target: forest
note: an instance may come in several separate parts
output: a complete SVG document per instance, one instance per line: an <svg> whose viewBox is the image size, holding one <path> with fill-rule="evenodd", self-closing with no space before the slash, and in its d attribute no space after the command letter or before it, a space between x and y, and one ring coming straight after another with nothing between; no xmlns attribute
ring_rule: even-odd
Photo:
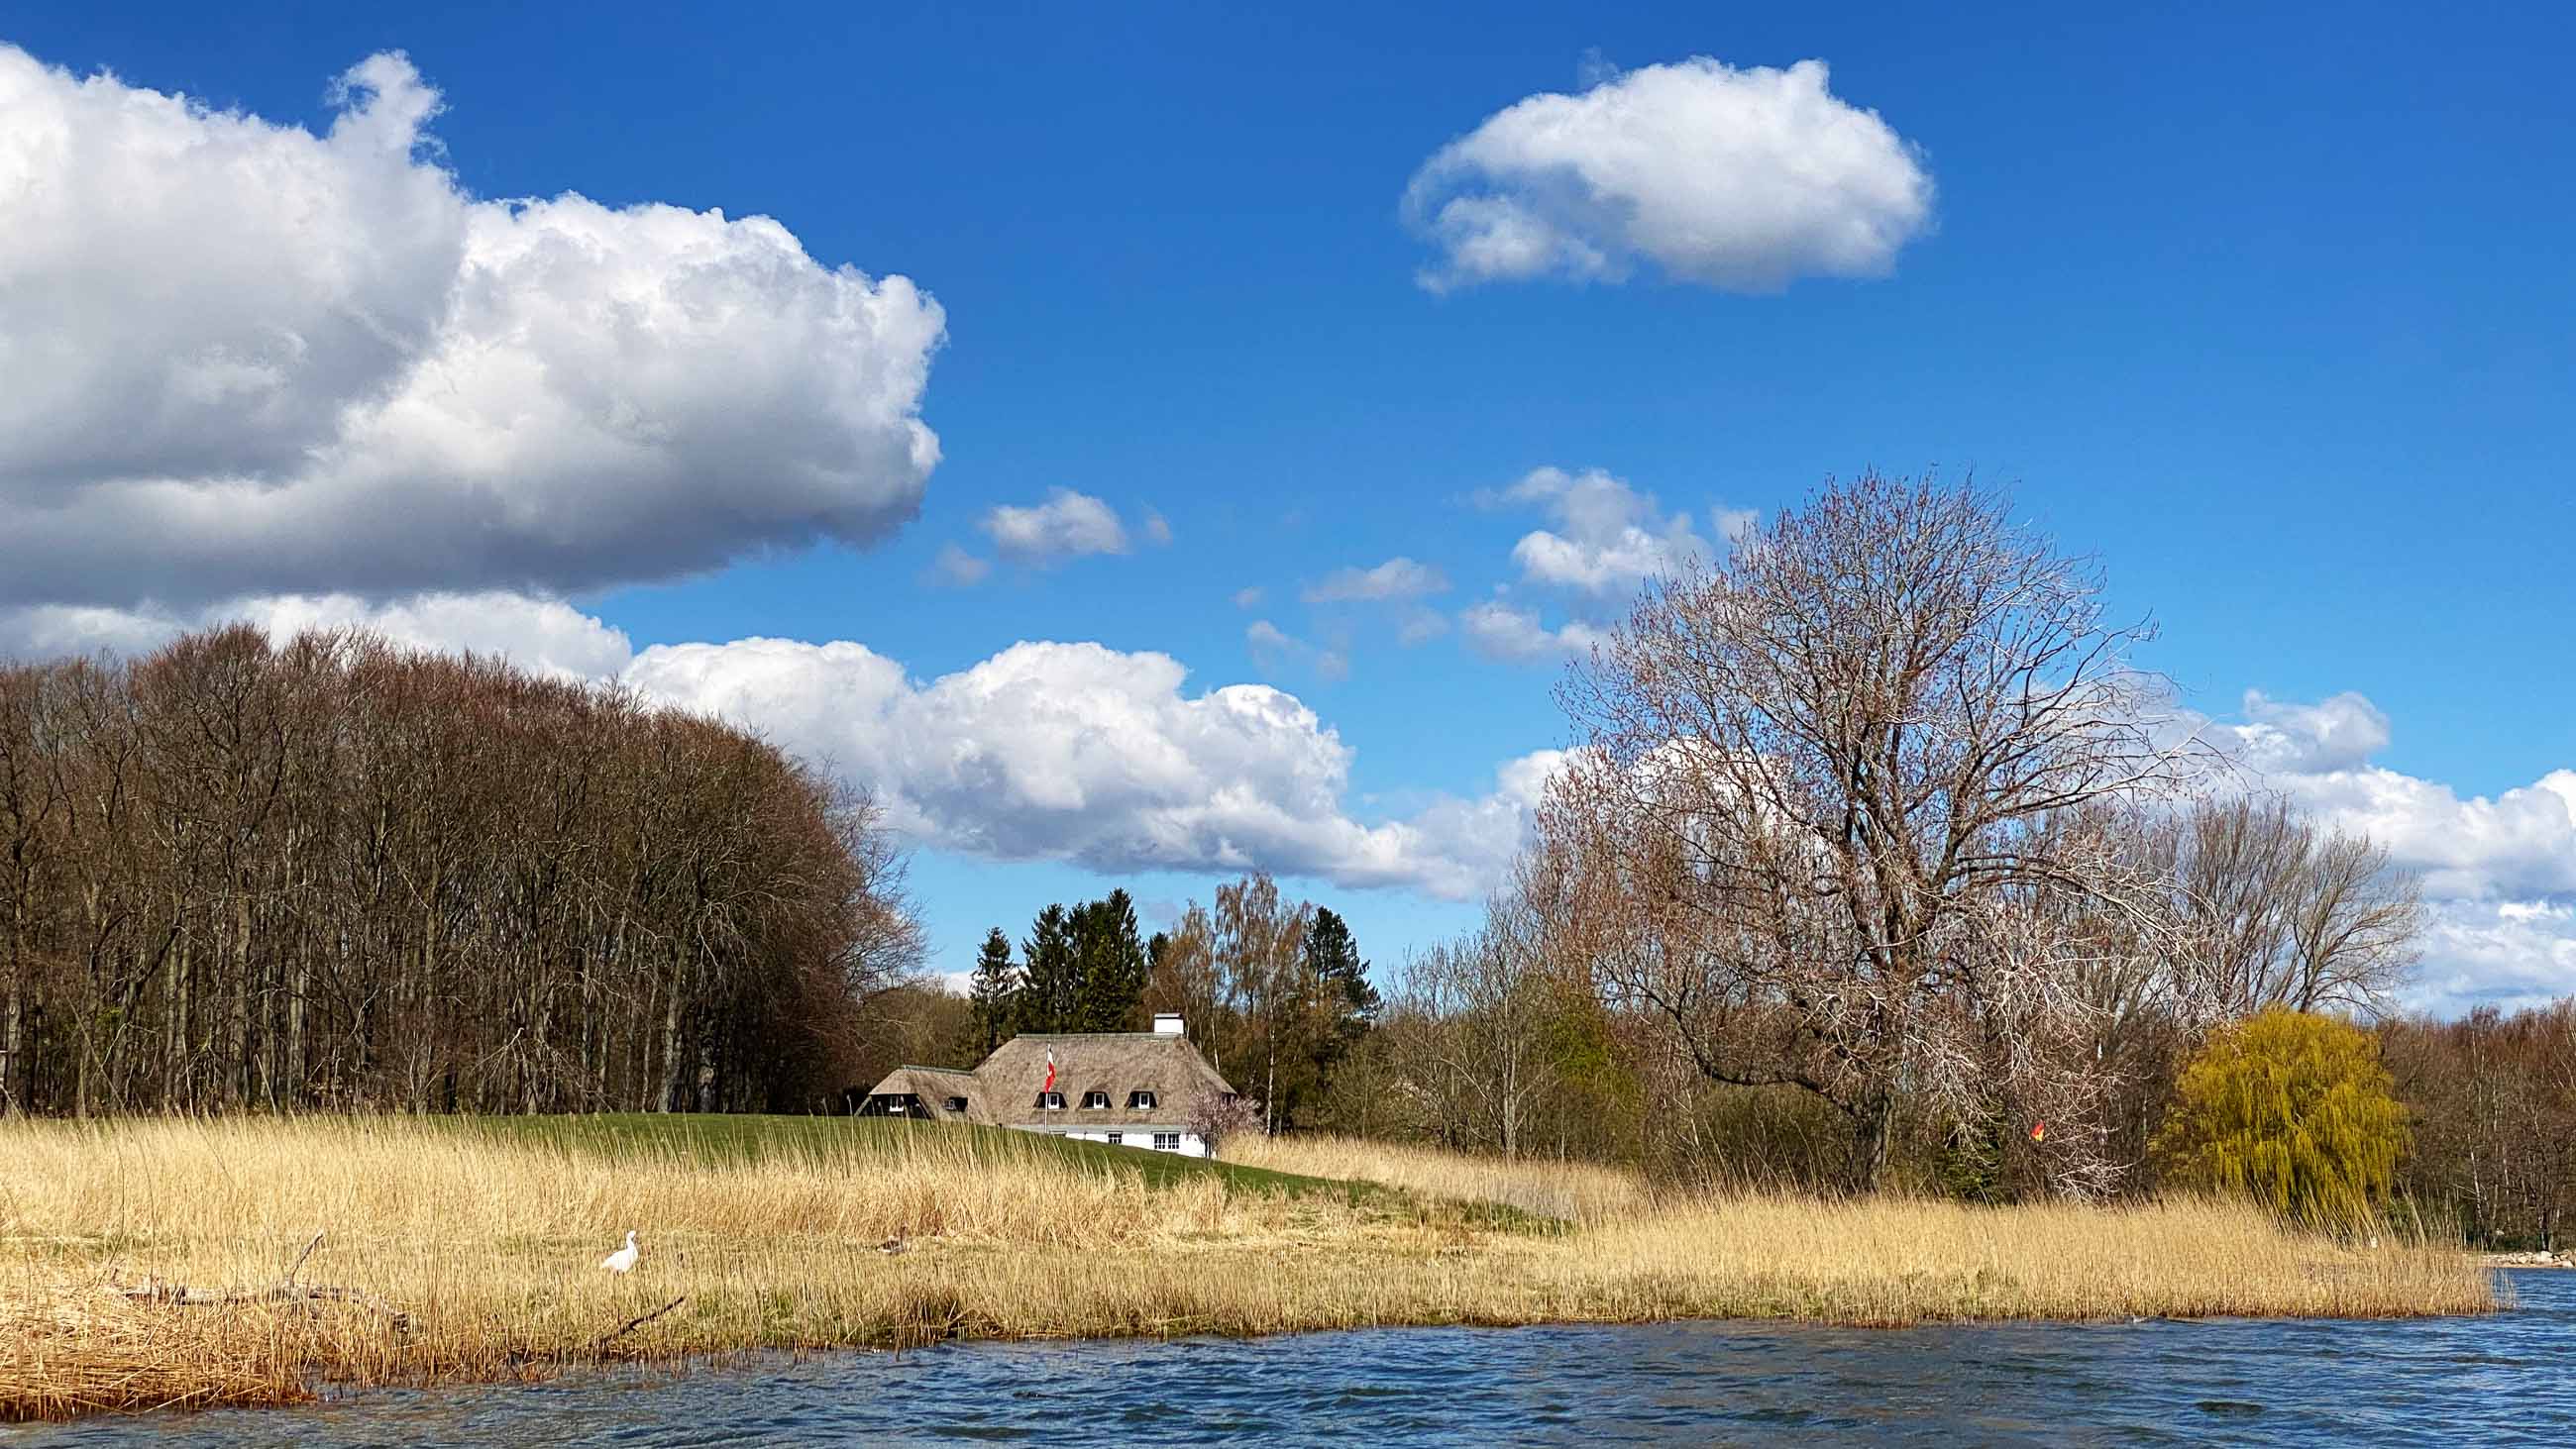
<svg viewBox="0 0 2576 1449"><path fill-rule="evenodd" d="M0 667L0 1105L36 1113L330 1109L461 1111L816 1109L838 1100L868 999L918 966L919 936L902 895L902 864L866 802L740 730L647 706L615 688L534 677L496 661L403 650L359 633L310 633L277 645L249 626L185 636L146 657Z"/></svg>

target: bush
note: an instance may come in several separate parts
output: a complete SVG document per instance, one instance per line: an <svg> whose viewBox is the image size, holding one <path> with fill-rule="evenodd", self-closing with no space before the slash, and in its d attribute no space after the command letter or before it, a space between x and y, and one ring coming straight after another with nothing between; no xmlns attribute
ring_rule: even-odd
<svg viewBox="0 0 2576 1449"><path fill-rule="evenodd" d="M1247 1132L1258 1132L1264 1124L1264 1113L1261 1103L1247 1096L1210 1096L1202 1097L1192 1111L1187 1122L1189 1129L1201 1137L1211 1158L1219 1154L1224 1141Z"/></svg>
<svg viewBox="0 0 2576 1449"><path fill-rule="evenodd" d="M2181 1184L2247 1195L2286 1215L2317 1224L2355 1224L2368 1218L2387 1198L2395 1166L2406 1142L2406 1118L2371 1036L2349 1022L2275 1007L2215 1033L2179 1077L2176 1106L2155 1144L2171 1179Z"/></svg>

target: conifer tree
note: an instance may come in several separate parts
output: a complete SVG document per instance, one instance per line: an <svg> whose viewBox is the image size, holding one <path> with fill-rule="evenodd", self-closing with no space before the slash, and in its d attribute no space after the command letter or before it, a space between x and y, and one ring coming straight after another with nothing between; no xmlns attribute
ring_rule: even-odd
<svg viewBox="0 0 2576 1449"><path fill-rule="evenodd" d="M1073 917L1073 931L1080 976L1077 997L1078 1030L1101 1032L1133 1030L1148 978L1148 956L1139 936L1134 905L1122 887L1105 898L1079 907Z"/></svg>
<svg viewBox="0 0 2576 1449"><path fill-rule="evenodd" d="M1035 917L1030 935L1023 941L1023 977L1015 1015L1020 1032L1051 1033L1076 1030L1080 974L1070 916L1062 904L1051 904Z"/></svg>
<svg viewBox="0 0 2576 1449"><path fill-rule="evenodd" d="M970 992L974 1030L981 1041L984 1054L989 1055L1013 1029L1017 1009L1018 975L1007 936L998 926L990 931L982 946L973 975Z"/></svg>
<svg viewBox="0 0 2576 1449"><path fill-rule="evenodd" d="M1317 986L1318 1007L1331 1020L1326 1035L1327 1064L1347 1052L1372 1025L1381 1005L1380 995L1367 978L1368 964L1361 956L1347 922L1331 909L1319 907L1306 940L1307 967Z"/></svg>

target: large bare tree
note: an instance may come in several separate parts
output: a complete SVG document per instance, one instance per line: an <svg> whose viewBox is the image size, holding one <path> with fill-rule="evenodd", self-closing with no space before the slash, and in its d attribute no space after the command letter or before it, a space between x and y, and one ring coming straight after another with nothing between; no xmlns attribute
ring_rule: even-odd
<svg viewBox="0 0 2576 1449"><path fill-rule="evenodd" d="M2087 1036L2070 960L2090 947L2044 927L2077 899L2090 911L2151 913L2153 882L2090 835L2056 827L2087 806L2167 791L2190 766L2154 729L2165 685L2130 659L2147 628L2110 619L2097 570L2012 521L2003 498L1973 485L1867 475L1828 485L1713 559L1650 585L1630 616L1560 690L1582 744L1542 813L1543 851L1579 954L1612 999L1660 1014L1710 1079L1735 1085L1796 1084L1834 1104L1852 1124L1851 1183L1874 1186L1886 1164L1899 1090L1992 1104L1995 1074L2023 1058L2031 1082L2064 1080L2027 1060Z"/></svg>

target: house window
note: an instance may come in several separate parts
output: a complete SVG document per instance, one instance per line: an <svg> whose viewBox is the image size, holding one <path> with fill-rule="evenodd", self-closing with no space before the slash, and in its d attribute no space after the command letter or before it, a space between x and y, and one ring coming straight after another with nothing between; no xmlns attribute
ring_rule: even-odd
<svg viewBox="0 0 2576 1449"><path fill-rule="evenodd" d="M1082 1105L1085 1110L1106 1110L1110 1105L1109 1095L1104 1091L1095 1090L1085 1093Z"/></svg>
<svg viewBox="0 0 2576 1449"><path fill-rule="evenodd" d="M1061 1092L1041 1092L1037 1097L1035 1105L1038 1110L1051 1111L1062 1111L1065 1107L1065 1098Z"/></svg>
<svg viewBox="0 0 2576 1449"><path fill-rule="evenodd" d="M952 1096L946 1099L946 1108L949 1112L961 1114L967 1111L968 1105L968 1099L962 1096Z"/></svg>
<svg viewBox="0 0 2576 1449"><path fill-rule="evenodd" d="M1131 1091L1127 1105L1129 1110L1153 1110L1157 1106L1155 1093L1150 1090Z"/></svg>
<svg viewBox="0 0 2576 1449"><path fill-rule="evenodd" d="M1123 1134L1119 1132L1109 1132L1106 1139L1109 1145L1123 1145Z"/></svg>
<svg viewBox="0 0 2576 1449"><path fill-rule="evenodd" d="M1164 1151L1179 1151L1181 1146L1181 1133L1158 1133L1153 1134L1153 1150Z"/></svg>

